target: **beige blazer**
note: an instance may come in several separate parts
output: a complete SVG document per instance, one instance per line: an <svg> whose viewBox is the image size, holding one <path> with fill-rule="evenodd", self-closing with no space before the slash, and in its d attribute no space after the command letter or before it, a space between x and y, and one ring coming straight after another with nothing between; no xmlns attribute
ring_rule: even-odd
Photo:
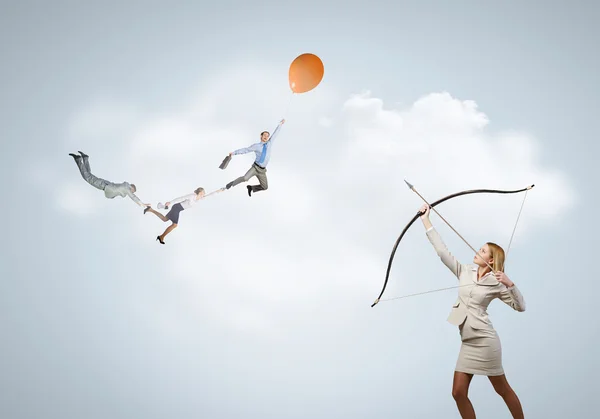
<svg viewBox="0 0 600 419"><path fill-rule="evenodd" d="M509 288L496 280L494 274L490 272L477 281L478 266L474 264L462 264L449 252L436 229L432 227L425 232L436 252L443 262L459 280L458 297L452 308L450 315L447 319L451 324L459 326L466 322L474 329L482 329L493 330L493 325L488 317L487 308L491 301L497 298L515 310L521 312L525 311L525 302L521 293L515 285Z"/></svg>

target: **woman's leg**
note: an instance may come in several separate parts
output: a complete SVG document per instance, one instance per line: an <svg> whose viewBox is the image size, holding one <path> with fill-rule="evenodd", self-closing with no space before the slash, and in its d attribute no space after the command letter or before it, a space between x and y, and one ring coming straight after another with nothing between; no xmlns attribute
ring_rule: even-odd
<svg viewBox="0 0 600 419"><path fill-rule="evenodd" d="M172 223L163 233L163 234L159 236L161 241L164 241L165 236L171 232L172 230L176 228L178 224L174 223Z"/></svg>
<svg viewBox="0 0 600 419"><path fill-rule="evenodd" d="M158 212L150 207L147 207L144 211L144 215L146 212L150 212L154 214L162 220L163 222L167 222L168 220L168 218L164 215Z"/></svg>
<svg viewBox="0 0 600 419"><path fill-rule="evenodd" d="M452 394L462 418L465 419L474 419L476 418L474 409L468 397L468 391L473 375L461 372L455 371L453 383Z"/></svg>
<svg viewBox="0 0 600 419"><path fill-rule="evenodd" d="M516 394L509 384L507 380L505 374L498 376L490 376L488 377L493 386L495 390L504 400L508 408L512 415L516 419L523 419L524 415L520 401Z"/></svg>

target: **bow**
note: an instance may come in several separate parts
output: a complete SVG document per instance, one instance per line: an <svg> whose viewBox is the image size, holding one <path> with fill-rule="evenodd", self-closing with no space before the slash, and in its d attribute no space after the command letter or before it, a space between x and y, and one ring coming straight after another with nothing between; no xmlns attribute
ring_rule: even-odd
<svg viewBox="0 0 600 419"><path fill-rule="evenodd" d="M478 193L489 193L510 194L523 192L531 189L536 185L532 185L522 189L508 191L504 190L482 189L469 190L451 194L434 202L429 206L432 208L448 200L459 196ZM419 211L411 220L402 231L395 243L389 260L384 285L379 295L371 307L374 307L380 300L386 288L390 272L393 259L398 246L403 237L409 228L423 213Z"/></svg>

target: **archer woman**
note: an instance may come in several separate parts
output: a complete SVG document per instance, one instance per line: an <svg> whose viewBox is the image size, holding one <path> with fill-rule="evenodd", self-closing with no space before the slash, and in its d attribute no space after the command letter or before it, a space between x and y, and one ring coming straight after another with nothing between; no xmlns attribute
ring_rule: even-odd
<svg viewBox="0 0 600 419"><path fill-rule="evenodd" d="M452 324L458 326L462 343L454 374L452 393L462 418L475 419L475 411L468 397L468 391L473 375L482 375L487 376L498 394L503 398L514 418L524 418L522 407L516 394L507 381L502 364L502 351L499 337L488 317L487 308L491 301L497 298L515 310L521 312L525 311L525 303L522 295L516 286L504 273L505 254L503 249L495 243L487 242L474 257L473 264L461 264L448 250L437 231L433 227L429 218L430 207L423 204L421 219L426 229L426 234L439 257L458 279L460 285L458 297L447 320ZM493 267L494 274L489 267Z"/></svg>
<svg viewBox="0 0 600 419"><path fill-rule="evenodd" d="M148 206L144 211L144 214L149 211L157 216L164 222L170 221L172 222L163 233L155 238L162 244L165 244L164 240L165 236L178 226L179 216L180 212L186 209L190 208L200 200L205 198L215 193L221 192L226 189L224 188L219 189L207 195L202 187L198 187L192 194L185 195L168 202L163 205L159 202L158 208L168 209L171 204L174 204L166 215L166 216Z"/></svg>

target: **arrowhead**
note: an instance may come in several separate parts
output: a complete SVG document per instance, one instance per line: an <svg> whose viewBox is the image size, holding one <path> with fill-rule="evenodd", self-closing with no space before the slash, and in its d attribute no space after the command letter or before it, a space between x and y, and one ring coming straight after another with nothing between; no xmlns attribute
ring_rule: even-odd
<svg viewBox="0 0 600 419"><path fill-rule="evenodd" d="M411 190L413 189L413 185L408 182L405 180L404 180L405 182Z"/></svg>

